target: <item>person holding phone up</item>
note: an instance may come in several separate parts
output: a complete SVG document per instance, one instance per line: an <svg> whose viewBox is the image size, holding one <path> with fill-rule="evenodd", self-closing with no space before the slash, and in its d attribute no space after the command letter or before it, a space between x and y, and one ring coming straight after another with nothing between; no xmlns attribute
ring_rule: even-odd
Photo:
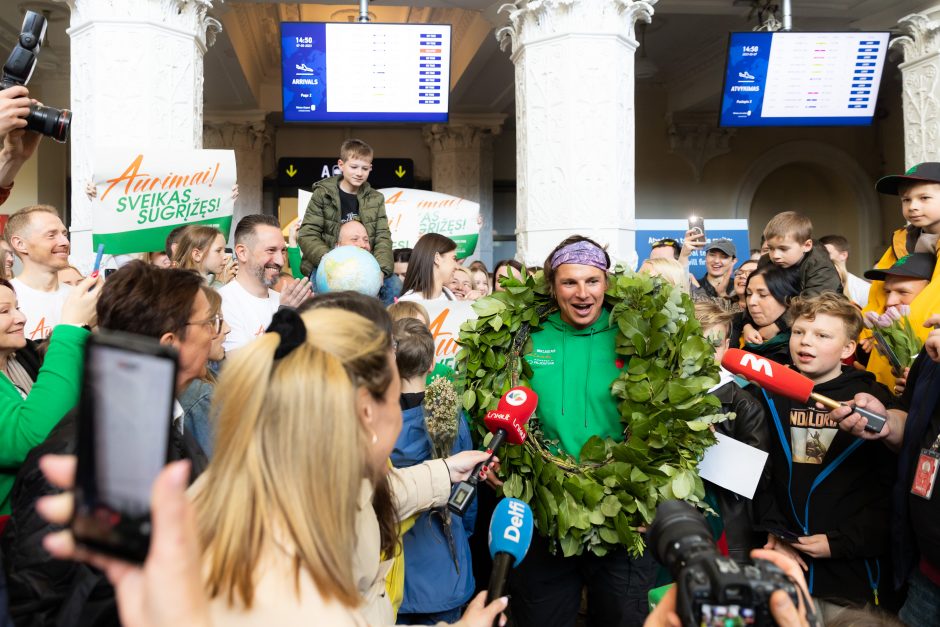
<svg viewBox="0 0 940 627"><path fill-rule="evenodd" d="M15 291L10 282L0 279L0 368L3 374L0 378L0 494L0 517L11 513L10 496L16 473L32 448L43 442L49 433L77 402L81 377L83 346L89 334L87 326L95 322L95 306L102 289L103 277L90 277L81 281L66 299L59 324L51 337L48 350L42 366L34 344L24 337L26 318L19 309Z"/></svg>

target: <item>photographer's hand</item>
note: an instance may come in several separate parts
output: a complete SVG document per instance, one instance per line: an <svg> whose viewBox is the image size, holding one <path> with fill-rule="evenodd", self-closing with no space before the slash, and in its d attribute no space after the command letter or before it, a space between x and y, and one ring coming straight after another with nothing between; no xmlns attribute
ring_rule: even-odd
<svg viewBox="0 0 940 627"><path fill-rule="evenodd" d="M772 563L782 570L787 577L800 589L799 607L795 606L787 593L782 590L776 590L772 595L770 601L771 614L779 627L809 627L815 623L816 612L803 575L797 563L778 552L767 550L756 549L751 552L751 559L763 559ZM811 618L814 622L810 622Z"/></svg>
<svg viewBox="0 0 940 627"><path fill-rule="evenodd" d="M0 90L0 135L6 135L13 130L26 128L26 118L29 114L31 102L27 88L23 86L17 85L4 90Z"/></svg>
<svg viewBox="0 0 940 627"><path fill-rule="evenodd" d="M776 552L795 562L804 570L808 570L808 566L796 550L787 542L779 538L772 533L768 533L768 540L762 550Z"/></svg>
<svg viewBox="0 0 940 627"><path fill-rule="evenodd" d="M647 618L644 623L644 627L682 627L681 622L676 612L676 598L677 592L674 584L666 593Z"/></svg>

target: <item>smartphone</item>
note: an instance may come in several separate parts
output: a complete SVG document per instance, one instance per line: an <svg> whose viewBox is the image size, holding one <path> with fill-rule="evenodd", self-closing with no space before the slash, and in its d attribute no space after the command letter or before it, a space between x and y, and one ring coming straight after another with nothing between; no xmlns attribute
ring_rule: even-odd
<svg viewBox="0 0 940 627"><path fill-rule="evenodd" d="M225 253L231 256L232 254L233 256L233 249L229 247L226 247L224 250Z"/></svg>
<svg viewBox="0 0 940 627"><path fill-rule="evenodd" d="M84 375L78 409L78 456L75 492L75 510L70 525L77 542L89 549L138 563L144 561L149 550L151 530L150 503L152 484L167 462L172 425L177 367L177 354L174 349L160 344L156 339L115 332L101 332L90 336L85 350Z"/></svg>
<svg viewBox="0 0 940 627"><path fill-rule="evenodd" d="M799 541L800 535L791 531L783 529L777 528L769 528L768 531L779 538L780 538L789 543L795 543Z"/></svg>
<svg viewBox="0 0 940 627"><path fill-rule="evenodd" d="M692 215L688 219L688 230L701 235L703 239L705 235L704 224L704 218L697 216Z"/></svg>
<svg viewBox="0 0 940 627"><path fill-rule="evenodd" d="M107 278L112 274L118 270L115 268L109 268L104 270L104 277Z"/></svg>

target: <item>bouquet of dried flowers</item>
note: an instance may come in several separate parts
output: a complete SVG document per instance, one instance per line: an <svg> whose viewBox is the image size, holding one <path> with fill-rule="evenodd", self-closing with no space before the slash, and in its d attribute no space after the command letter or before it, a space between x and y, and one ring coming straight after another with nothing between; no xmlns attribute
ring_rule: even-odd
<svg viewBox="0 0 940 627"><path fill-rule="evenodd" d="M426 388L423 403L426 429L431 443L433 459L443 459L450 455L457 435L460 405L453 383L445 377L436 377ZM446 506L432 510L431 514L440 518L455 567L459 570L456 545L451 528L452 522L450 513Z"/></svg>

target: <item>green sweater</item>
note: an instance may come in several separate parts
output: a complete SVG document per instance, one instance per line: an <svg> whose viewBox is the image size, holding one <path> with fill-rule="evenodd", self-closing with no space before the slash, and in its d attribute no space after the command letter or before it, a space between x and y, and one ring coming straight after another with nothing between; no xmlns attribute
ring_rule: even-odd
<svg viewBox="0 0 940 627"><path fill-rule="evenodd" d="M597 321L586 329L578 330L563 322L558 312L549 316L541 330L532 334L533 350L525 356L534 373L530 383L539 397L538 414L543 434L547 439L560 441L560 448L577 459L586 440L595 435L619 441L623 441L623 431L616 399L611 392L611 385L619 374L618 362L622 361L615 352L617 328L609 325L609 312L605 309Z"/></svg>
<svg viewBox="0 0 940 627"><path fill-rule="evenodd" d="M89 332L82 328L69 325L60 325L55 328L42 366L27 398L23 399L19 391L6 376L0 375L0 515L11 514L9 498L18 469L33 448L43 442L51 431L68 412L77 405L81 385L84 348Z"/></svg>

